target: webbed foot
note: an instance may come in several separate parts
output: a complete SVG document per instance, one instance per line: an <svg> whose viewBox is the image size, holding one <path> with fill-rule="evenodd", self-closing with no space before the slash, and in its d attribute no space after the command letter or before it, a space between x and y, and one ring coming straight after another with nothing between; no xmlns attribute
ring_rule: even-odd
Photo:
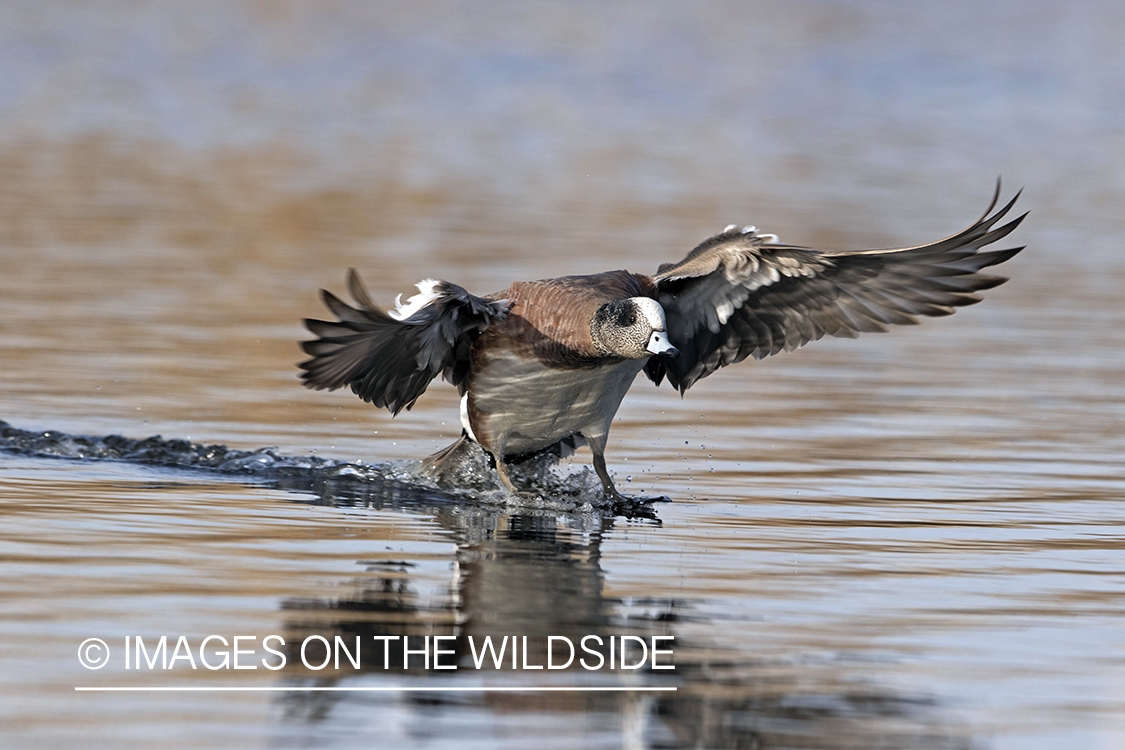
<svg viewBox="0 0 1125 750"><path fill-rule="evenodd" d="M643 497L639 496L635 497L624 495L611 486L604 489L604 498L611 502L613 513L628 519L639 518L646 518L660 522L652 506L655 502L671 502L671 498L664 496Z"/></svg>
<svg viewBox="0 0 1125 750"><path fill-rule="evenodd" d="M609 487L604 489L604 496L606 500L616 503L650 504L656 502L673 502L670 497L662 495L648 497L642 496L630 496L622 494L614 487Z"/></svg>

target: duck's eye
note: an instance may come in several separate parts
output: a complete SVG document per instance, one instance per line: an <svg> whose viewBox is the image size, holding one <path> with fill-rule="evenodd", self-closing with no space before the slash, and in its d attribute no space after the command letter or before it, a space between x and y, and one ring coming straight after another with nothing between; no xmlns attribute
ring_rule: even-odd
<svg viewBox="0 0 1125 750"><path fill-rule="evenodd" d="M619 315L618 324L620 327L627 328L631 327L636 324L636 316L634 312L628 311L624 311Z"/></svg>

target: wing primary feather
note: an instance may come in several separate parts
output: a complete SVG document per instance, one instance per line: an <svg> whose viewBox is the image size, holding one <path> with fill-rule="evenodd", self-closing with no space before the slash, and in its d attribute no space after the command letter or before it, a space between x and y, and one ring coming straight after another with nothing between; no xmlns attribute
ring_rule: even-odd
<svg viewBox="0 0 1125 750"><path fill-rule="evenodd" d="M769 235L733 229L705 240L678 263L661 265L653 280L655 295L667 313L670 342L682 352L678 359L663 361L660 374L682 393L715 370L751 356L760 358L791 350L826 336L853 337L863 332L886 331L890 325L916 325L921 317L940 317L981 300L977 293L1005 283L1006 278L977 272L1009 260L1025 247L984 251L980 249L1012 234L1026 218L1027 212L1002 224L1022 194L1022 190L997 210L1002 182L998 179L991 201L979 219L960 232L926 245L876 250L823 252L792 245L773 244ZM659 384L653 369L649 376Z"/></svg>
<svg viewBox="0 0 1125 750"><path fill-rule="evenodd" d="M347 284L349 292L358 305L365 310L372 311L383 312L372 300L355 267L348 269Z"/></svg>
<svg viewBox="0 0 1125 750"><path fill-rule="evenodd" d="M494 322L505 318L509 303L475 297L459 286L446 282L434 283L434 298L404 320L395 320L374 304L355 269L349 269L347 285L357 307L352 307L324 289L320 294L326 306L339 320L333 322L306 318L306 327L318 338L301 343L301 348L311 357L297 365L303 370L301 377L307 388L332 390L347 386L362 399L396 414L413 406L438 373L449 373L454 383L466 373L471 342Z"/></svg>

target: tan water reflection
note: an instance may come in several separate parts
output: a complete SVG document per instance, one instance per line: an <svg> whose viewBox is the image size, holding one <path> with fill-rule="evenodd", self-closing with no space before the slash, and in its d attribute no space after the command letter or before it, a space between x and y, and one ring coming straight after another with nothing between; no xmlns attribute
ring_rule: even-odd
<svg viewBox="0 0 1125 750"><path fill-rule="evenodd" d="M412 412L393 420L346 395L303 391L295 378L302 317L318 314L317 288L342 289L345 268L356 265L382 302L433 274L486 294L519 280L624 267L648 273L728 222L752 222L793 242L828 247L886 246L936 239L976 217L999 171L1033 211L1017 239L1030 248L1004 268L1013 281L952 318L728 369L679 397L638 382L611 435L611 467L625 492L673 496L655 522L478 507L395 485L229 482L200 472L0 454L0 651L4 742L19 747L298 746L619 747L1117 747L1125 733L1125 536L1125 355L1122 56L1114 7L1011 3L887 7L866 3L626 4L614 11L543 2L465 11L439 4L338 6L330 12L280 4L169 6L38 4L0 8L0 419L22 429L173 437L371 462L423 457L459 434L455 393L436 383ZM75 695L75 684L241 684L428 685L440 676L372 668L339 674L83 671L74 656L84 637L281 633L297 638L313 630L330 634L675 634L675 696L439 695ZM503 673L452 677L457 684L514 678Z"/></svg>

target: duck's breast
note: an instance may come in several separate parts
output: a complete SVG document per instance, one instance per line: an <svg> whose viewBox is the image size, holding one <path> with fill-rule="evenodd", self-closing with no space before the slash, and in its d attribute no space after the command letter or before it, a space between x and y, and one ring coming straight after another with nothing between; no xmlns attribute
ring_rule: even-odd
<svg viewBox="0 0 1125 750"><path fill-rule="evenodd" d="M489 352L488 365L474 372L467 392L463 417L471 434L486 448L503 450L506 455L516 455L541 450L579 431L588 438L604 436L627 391L644 365L644 361L620 360L583 368L557 369L510 348L494 349Z"/></svg>
<svg viewBox="0 0 1125 750"><path fill-rule="evenodd" d="M517 283L501 294L512 301L507 318L489 328L473 345L462 419L467 429L484 447L513 455L541 450L579 431L589 438L605 435L622 399L645 362L600 355L591 337L590 324L597 309L604 304L644 293L643 278L620 270L596 275Z"/></svg>

